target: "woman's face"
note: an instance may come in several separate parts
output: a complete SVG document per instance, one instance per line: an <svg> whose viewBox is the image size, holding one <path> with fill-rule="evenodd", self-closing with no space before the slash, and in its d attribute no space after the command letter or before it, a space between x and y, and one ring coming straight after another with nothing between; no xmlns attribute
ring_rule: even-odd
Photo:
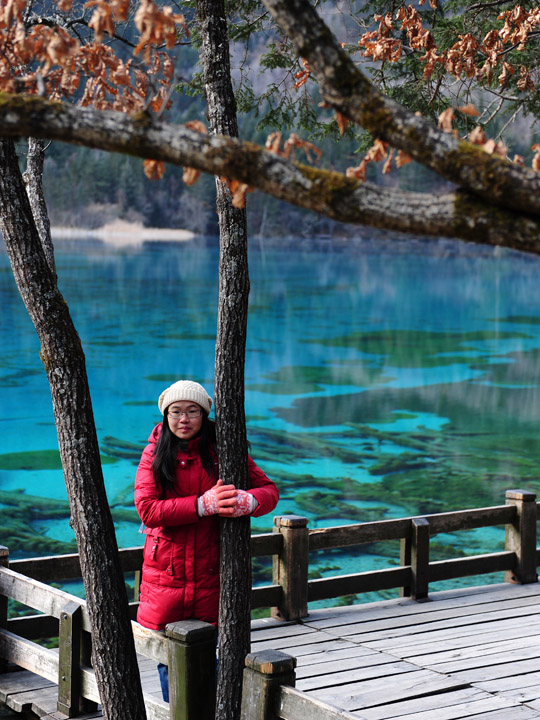
<svg viewBox="0 0 540 720"><path fill-rule="evenodd" d="M167 417L169 427L172 433L181 439L188 440L196 436L201 428L203 420L202 409L198 404L191 401L176 401L169 406Z"/></svg>

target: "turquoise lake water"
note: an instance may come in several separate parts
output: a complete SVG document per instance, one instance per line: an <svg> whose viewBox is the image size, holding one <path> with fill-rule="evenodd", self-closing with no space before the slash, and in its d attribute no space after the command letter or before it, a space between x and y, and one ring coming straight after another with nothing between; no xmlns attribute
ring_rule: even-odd
<svg viewBox="0 0 540 720"><path fill-rule="evenodd" d="M246 410L252 458L279 484L282 499L275 513L307 515L311 528L504 503L504 490L513 487L537 490L540 458L540 258L446 241L443 252L432 253L430 245L396 241L395 246L355 243L335 249L280 249L255 242L250 254L251 293L246 364ZM159 417L156 398L167 385L182 377L196 379L212 393L216 323L218 250L200 241L117 249L94 241L57 243L58 284L69 305L85 350L96 423L104 460L103 471L120 547L142 544L132 500L135 469L146 439ZM2 322L0 332L1 433L0 438L0 542L9 547L13 558L74 550L65 490L59 463L48 383L39 358L39 343L13 281L4 251L0 253ZM383 567L399 562L398 545L388 544L353 551L336 551L314 559L313 576ZM438 536L432 545L432 559L499 550L505 538L502 528ZM253 520L254 532L270 529L272 517Z"/></svg>

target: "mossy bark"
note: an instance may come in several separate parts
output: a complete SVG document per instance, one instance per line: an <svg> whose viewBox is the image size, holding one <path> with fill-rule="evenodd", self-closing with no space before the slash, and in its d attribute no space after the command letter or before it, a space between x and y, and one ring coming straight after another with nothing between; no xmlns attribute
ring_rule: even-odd
<svg viewBox="0 0 540 720"><path fill-rule="evenodd" d="M9 137L29 136L46 137L122 153L161 160L177 165L197 168L202 172L236 179L275 197L342 222L360 224L406 233L459 238L470 241L540 253L539 192L535 189L540 181L540 174L515 166L511 170L529 203L523 211L517 211L510 200L505 204L496 198L501 191L497 180L499 169L505 173L507 164L494 161L492 179L498 194L483 199L464 189L441 194L405 192L347 178L343 174L298 164L269 152L251 143L222 135L207 136L190 129L145 117L145 121L122 114L68 106L38 98L24 98L0 94L0 134ZM490 156L464 142L467 147L466 155L477 158L480 167L482 162L491 163Z"/></svg>

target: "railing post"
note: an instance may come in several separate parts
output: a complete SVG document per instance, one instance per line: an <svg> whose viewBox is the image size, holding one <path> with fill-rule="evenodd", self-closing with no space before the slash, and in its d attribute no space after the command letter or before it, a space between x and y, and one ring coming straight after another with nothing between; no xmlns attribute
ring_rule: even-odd
<svg viewBox="0 0 540 720"><path fill-rule="evenodd" d="M285 620L297 620L307 615L309 548L309 531L307 525L307 518L294 515L275 517L273 532L282 534L283 540L283 546L281 554L273 557L273 584L281 586L283 591L282 602L277 608L272 608L272 617Z"/></svg>
<svg viewBox="0 0 540 720"><path fill-rule="evenodd" d="M216 662L216 628L211 624L196 620L185 620L166 625L165 633L169 640L169 696L171 720L213 720L215 712Z"/></svg>
<svg viewBox="0 0 540 720"><path fill-rule="evenodd" d="M410 594L412 599L419 601L428 599L429 575L429 547L430 529L428 520L425 518L412 518L411 523L411 589Z"/></svg>
<svg viewBox="0 0 540 720"><path fill-rule="evenodd" d="M81 643L82 615L81 607L78 603L70 601L61 609L59 627L59 654L58 677L58 700L57 707L58 711L69 717L73 717L79 713L80 705L80 665Z"/></svg>
<svg viewBox="0 0 540 720"><path fill-rule="evenodd" d="M536 493L518 489L506 490L506 504L517 506L517 523L506 525L506 535L505 550L516 553L516 566L514 571L505 571L505 581L522 584L536 582L538 578L536 570L536 525L537 521L536 498Z"/></svg>
<svg viewBox="0 0 540 720"><path fill-rule="evenodd" d="M246 666L244 670L241 712L241 720L275 720L276 716L274 711L280 686L285 685L294 687L296 659L280 651L272 650L265 650L257 653L247 654L246 659Z"/></svg>
<svg viewBox="0 0 540 720"><path fill-rule="evenodd" d="M0 628L4 629L7 628L8 612L8 597L0 594ZM0 546L0 566L5 567L9 567L9 549L1 544ZM0 672L4 672L6 669L8 664L5 659L0 658Z"/></svg>
<svg viewBox="0 0 540 720"><path fill-rule="evenodd" d="M8 607L8 599L5 595L0 595L0 628L7 629ZM0 546L0 566L8 568L9 566L9 549L1 544Z"/></svg>
<svg viewBox="0 0 540 720"><path fill-rule="evenodd" d="M411 550L412 544L410 531L407 537L401 538L400 543L400 566L411 566ZM411 586L404 586L399 588L399 598L406 598L411 596Z"/></svg>

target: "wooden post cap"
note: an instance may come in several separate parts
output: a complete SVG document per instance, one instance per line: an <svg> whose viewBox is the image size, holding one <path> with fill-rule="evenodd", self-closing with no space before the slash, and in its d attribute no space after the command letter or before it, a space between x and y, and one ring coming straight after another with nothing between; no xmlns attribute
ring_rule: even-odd
<svg viewBox="0 0 540 720"><path fill-rule="evenodd" d="M5 557L9 556L9 550L6 546L0 545L0 557Z"/></svg>
<svg viewBox="0 0 540 720"><path fill-rule="evenodd" d="M209 623L193 619L188 619L167 624L165 630L166 637L188 644L193 644L213 640L216 633L216 627Z"/></svg>
<svg viewBox="0 0 540 720"><path fill-rule="evenodd" d="M286 516L278 516L274 517L274 525L283 527L296 528L307 527L308 519L309 518L295 515L288 515Z"/></svg>
<svg viewBox="0 0 540 720"><path fill-rule="evenodd" d="M245 661L246 667L266 675L276 675L294 671L296 664L296 658L280 651L276 650L265 650L255 653L251 653L247 655Z"/></svg>
<svg viewBox="0 0 540 720"><path fill-rule="evenodd" d="M510 489L506 491L506 499L518 500L522 501L527 502L535 501L537 496L535 492L519 489Z"/></svg>

